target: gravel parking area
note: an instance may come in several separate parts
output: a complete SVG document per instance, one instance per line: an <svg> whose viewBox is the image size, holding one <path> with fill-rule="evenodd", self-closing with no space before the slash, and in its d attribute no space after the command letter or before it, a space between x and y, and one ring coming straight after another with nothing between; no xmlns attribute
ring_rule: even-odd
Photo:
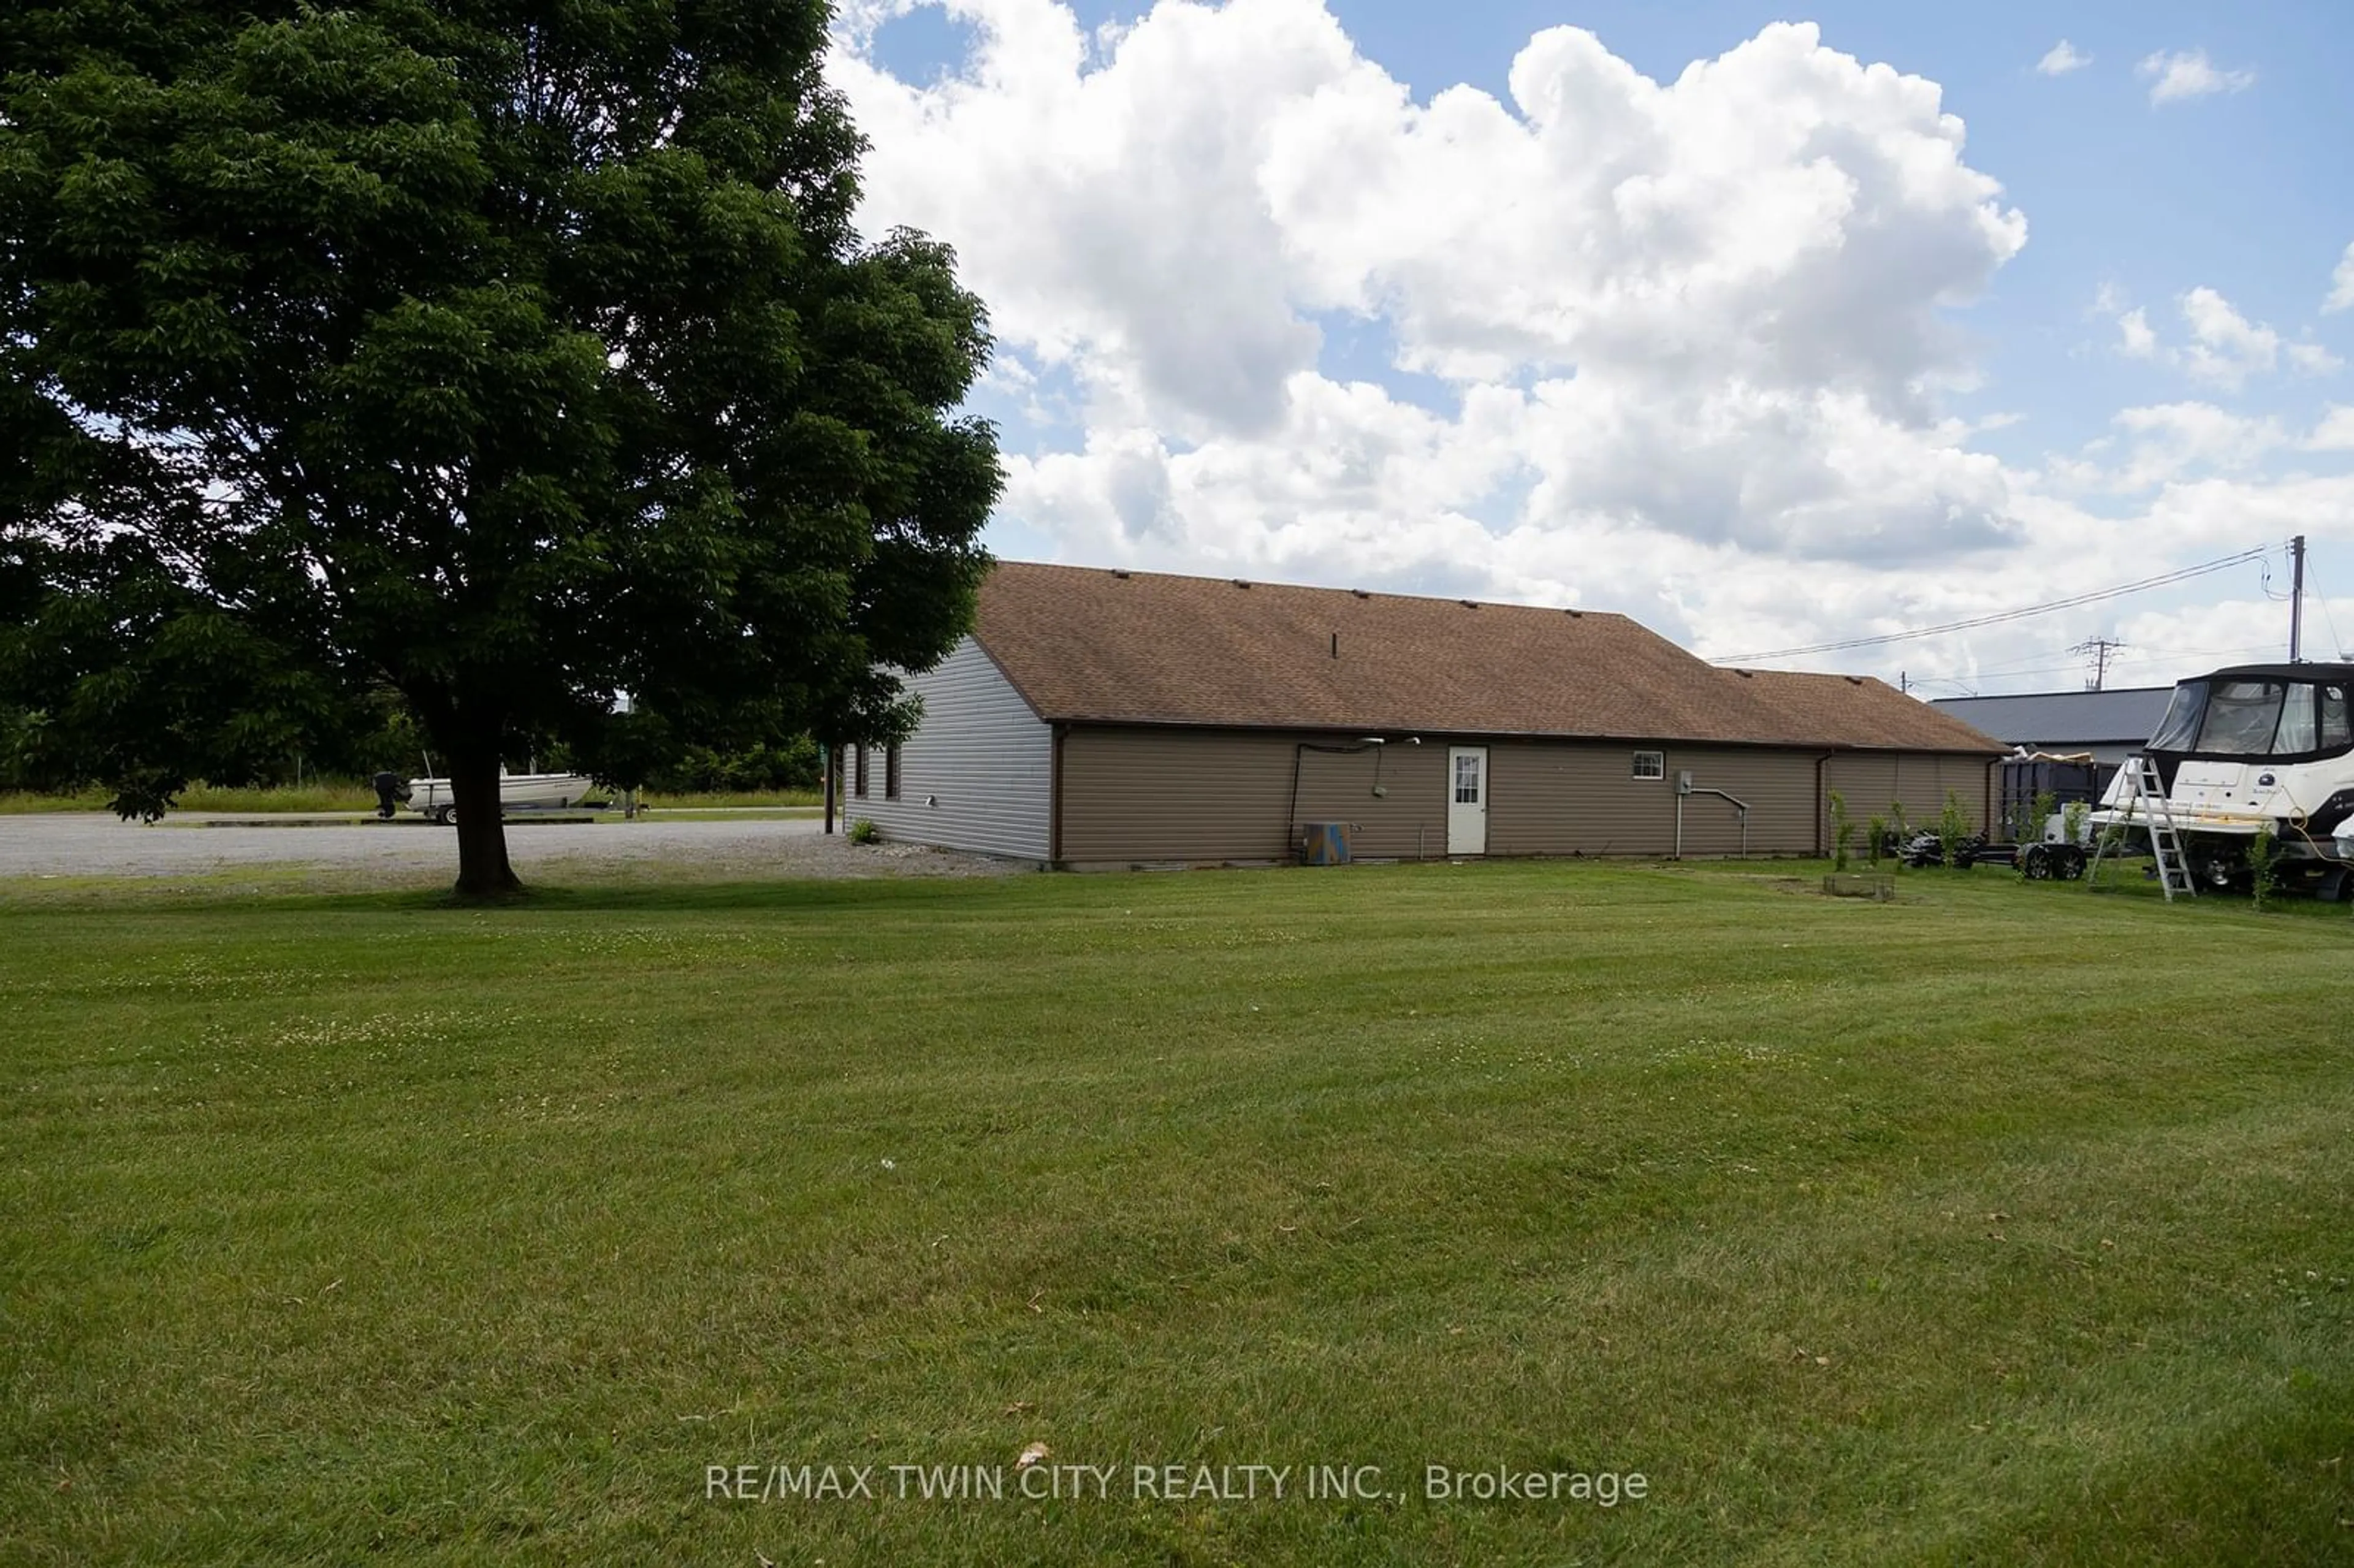
<svg viewBox="0 0 2354 1568"><path fill-rule="evenodd" d="M257 826L253 818L172 817L154 825L125 823L104 812L0 816L0 879L216 878L252 870L273 885L367 888L438 885L455 877L455 833L416 821L295 819ZM1022 864L906 845L850 846L841 834L824 835L816 818L667 821L653 816L634 821L512 822L507 835L510 857L525 881L652 880L670 874L695 881L875 876L962 876L997 874L1025 869Z"/></svg>

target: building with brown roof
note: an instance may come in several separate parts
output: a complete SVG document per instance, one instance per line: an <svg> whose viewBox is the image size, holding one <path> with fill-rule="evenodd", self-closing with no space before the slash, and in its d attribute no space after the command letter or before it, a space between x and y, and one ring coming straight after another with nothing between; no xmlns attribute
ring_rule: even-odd
<svg viewBox="0 0 2354 1568"><path fill-rule="evenodd" d="M983 585L975 630L939 667L909 679L925 705L922 726L902 748L854 748L846 766L849 815L872 820L886 837L1072 866L1268 862L1295 855L1308 822L1347 822L1356 858L1434 858L1468 855L1820 853L1828 850L1827 797L1842 790L1857 821L1898 801L1915 821L1934 817L1950 789L1984 822L1994 739L1873 679L1716 668L1618 614L1093 568L1002 562Z"/></svg>

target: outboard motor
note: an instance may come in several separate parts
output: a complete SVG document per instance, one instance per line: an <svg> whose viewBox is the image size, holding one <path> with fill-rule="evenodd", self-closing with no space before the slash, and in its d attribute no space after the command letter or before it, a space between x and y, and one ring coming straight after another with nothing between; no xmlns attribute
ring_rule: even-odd
<svg viewBox="0 0 2354 1568"><path fill-rule="evenodd" d="M377 798L377 814L381 820L390 820L394 817L398 805L410 798L410 791L405 780L392 771L380 771L373 776L372 784Z"/></svg>

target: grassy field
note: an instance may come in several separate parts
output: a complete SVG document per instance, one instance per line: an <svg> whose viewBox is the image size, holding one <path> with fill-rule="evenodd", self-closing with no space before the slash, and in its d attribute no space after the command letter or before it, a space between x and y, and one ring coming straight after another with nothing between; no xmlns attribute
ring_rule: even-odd
<svg viewBox="0 0 2354 1568"><path fill-rule="evenodd" d="M349 780L330 780L298 787L278 786L231 788L197 784L179 797L176 809L181 811L231 812L309 812L375 810L377 800L371 787ZM0 791L0 815L69 811L100 811L107 810L111 792L95 788L72 794L54 794L18 790Z"/></svg>
<svg viewBox="0 0 2354 1568"><path fill-rule="evenodd" d="M313 785L237 788L197 785L180 797L175 809L180 812L239 813L374 811L378 804L373 788L362 782L333 780ZM642 798L644 805L668 812L822 805L822 794L815 790L782 789L761 792L650 793ZM101 788L69 795L0 789L0 815L67 811L106 810L111 794Z"/></svg>
<svg viewBox="0 0 2354 1568"><path fill-rule="evenodd" d="M2345 1019L2354 925L2340 908L2265 914L1972 874L1909 874L1897 905L1827 900L1770 872L1530 864L546 893L526 907L477 913L408 896L159 900L0 892L0 1561L14 1563L2323 1563L2354 1557L2354 1050ZM1447 1500L1425 1495L1426 1467L1644 1476L1641 1499ZM1133 1466L1288 1467L1284 1497L1140 1496ZM755 1491L804 1464L876 1497L716 1498L712 1467L745 1466ZM981 1467L1006 1499L924 1500L896 1466ZM1035 1443L1073 1500L1023 1500L1015 1456ZM1313 1466L1346 1468L1360 1497L1306 1496Z"/></svg>
<svg viewBox="0 0 2354 1568"><path fill-rule="evenodd" d="M795 807L822 806L823 798L822 790L782 789L769 791L679 793L647 792L641 798L643 806L666 812L705 810L727 810L787 806Z"/></svg>

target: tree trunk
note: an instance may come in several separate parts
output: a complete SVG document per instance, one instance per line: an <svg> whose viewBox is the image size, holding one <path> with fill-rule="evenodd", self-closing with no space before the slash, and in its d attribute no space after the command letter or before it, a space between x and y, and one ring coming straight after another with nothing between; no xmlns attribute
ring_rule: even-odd
<svg viewBox="0 0 2354 1568"><path fill-rule="evenodd" d="M466 748L451 755L450 779L459 851L459 871L454 891L462 899L494 899L517 895L523 888L508 860L501 806L501 763L495 746Z"/></svg>

